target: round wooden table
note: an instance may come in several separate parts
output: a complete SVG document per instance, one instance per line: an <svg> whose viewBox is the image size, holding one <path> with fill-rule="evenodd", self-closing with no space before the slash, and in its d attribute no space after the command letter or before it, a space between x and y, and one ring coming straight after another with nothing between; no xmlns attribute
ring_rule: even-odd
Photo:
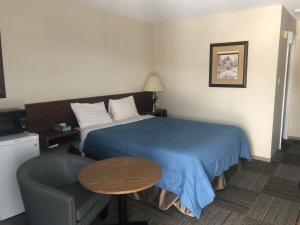
<svg viewBox="0 0 300 225"><path fill-rule="evenodd" d="M128 157L122 157L116 158L107 159L95 162L82 169L79 175L79 181L85 188L95 193L113 195L119 195L119 225L147 225L147 221L127 223L127 219L126 194L138 192L149 188L156 184L160 180L162 173L161 168L152 161L138 158Z"/></svg>

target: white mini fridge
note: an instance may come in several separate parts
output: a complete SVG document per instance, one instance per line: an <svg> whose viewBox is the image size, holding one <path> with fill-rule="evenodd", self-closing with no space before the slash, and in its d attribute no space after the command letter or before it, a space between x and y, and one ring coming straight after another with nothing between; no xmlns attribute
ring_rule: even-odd
<svg viewBox="0 0 300 225"><path fill-rule="evenodd" d="M40 154L39 145L39 138L37 134L28 133L28 132L18 134L5 136L0 137L0 221L24 212L24 207L21 195L19 189L16 177L16 172L20 165L27 160L37 156Z"/></svg>

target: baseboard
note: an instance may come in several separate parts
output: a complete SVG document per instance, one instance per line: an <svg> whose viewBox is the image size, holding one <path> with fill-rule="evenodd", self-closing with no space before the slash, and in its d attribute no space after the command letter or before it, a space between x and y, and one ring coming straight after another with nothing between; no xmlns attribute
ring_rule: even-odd
<svg viewBox="0 0 300 225"><path fill-rule="evenodd" d="M295 140L300 141L300 137L289 136L288 139L289 140Z"/></svg>
<svg viewBox="0 0 300 225"><path fill-rule="evenodd" d="M266 162L271 162L271 159L263 157L257 156L253 156L253 159Z"/></svg>

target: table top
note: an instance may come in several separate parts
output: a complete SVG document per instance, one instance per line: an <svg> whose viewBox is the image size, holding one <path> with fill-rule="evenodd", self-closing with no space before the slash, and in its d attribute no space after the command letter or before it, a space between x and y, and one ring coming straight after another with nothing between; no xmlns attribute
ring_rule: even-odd
<svg viewBox="0 0 300 225"><path fill-rule="evenodd" d="M138 158L128 157L121 157L117 158L112 158L99 161L93 163L82 169L79 175L79 180L82 185L87 189L93 192L101 194L108 194L112 195L127 194L136 192L144 190L149 188L156 184L160 180L162 173L161 168L152 161Z"/></svg>

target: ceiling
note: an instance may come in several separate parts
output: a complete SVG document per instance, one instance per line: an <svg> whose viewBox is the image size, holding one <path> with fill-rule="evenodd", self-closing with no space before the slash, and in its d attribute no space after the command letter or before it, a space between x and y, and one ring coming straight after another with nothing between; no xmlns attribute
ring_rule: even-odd
<svg viewBox="0 0 300 225"><path fill-rule="evenodd" d="M300 0L63 0L66 1L75 1L89 4L102 10L137 19L148 22L159 22L168 20L179 19L190 17L207 15L252 8L277 4L284 4L286 7L296 19L300 20L300 13L295 14L293 9L300 8Z"/></svg>

